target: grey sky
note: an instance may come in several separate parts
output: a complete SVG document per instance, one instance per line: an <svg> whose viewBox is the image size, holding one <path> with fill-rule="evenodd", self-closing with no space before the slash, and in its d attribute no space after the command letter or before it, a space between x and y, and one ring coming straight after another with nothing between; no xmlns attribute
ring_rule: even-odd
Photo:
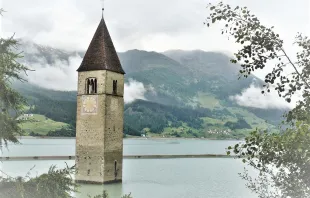
<svg viewBox="0 0 310 198"><path fill-rule="evenodd" d="M118 51L123 51L131 49L139 49L153 51L164 51L170 49L200 49L208 51L212 50L229 51L234 51L236 46L224 36L220 34L219 26L208 28L202 24L208 13L206 8L207 2L219 2L214 0L111 0L105 0L105 18L109 29ZM39 43L55 47L73 50L85 50L88 45L101 17L101 6L102 4L100 0L55 0L51 1L45 0L3 0L2 7L7 11L3 17L2 26L3 34L7 36L15 32L17 37L28 37ZM247 6L261 19L264 24L271 25L275 25L276 29L285 40L290 44L298 31L308 33L310 28L310 4L308 0L261 0L257 1L249 0L229 0L230 3L236 5Z"/></svg>

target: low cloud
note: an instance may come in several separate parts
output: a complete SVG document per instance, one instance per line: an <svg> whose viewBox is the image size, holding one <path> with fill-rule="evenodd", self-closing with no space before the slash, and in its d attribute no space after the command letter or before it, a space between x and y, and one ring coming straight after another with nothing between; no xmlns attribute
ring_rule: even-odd
<svg viewBox="0 0 310 198"><path fill-rule="evenodd" d="M29 71L25 77L29 83L48 89L63 91L75 91L77 88L78 73L75 71L82 61L82 57L77 54L68 58L68 60L61 60L55 55L51 54L52 60L53 58L53 63L49 63L44 56L40 56L40 53L37 45L24 45L23 50L27 52L27 56L25 60L20 61L34 71ZM127 83L125 83L124 88L125 88L124 99L125 103L130 103L138 99L146 100L145 95L147 93L151 93L154 95L157 93L152 85L146 85L133 79L129 79ZM26 61L29 60L29 56L31 57L31 61Z"/></svg>
<svg viewBox="0 0 310 198"><path fill-rule="evenodd" d="M245 89L240 94L233 96L228 97L239 105L242 106L258 108L263 109L290 109L294 108L300 96L296 96L293 98L291 103L286 102L284 99L279 97L277 91L273 90L272 89L270 93L262 94L261 91L263 90L262 88L255 85L256 84L251 84L249 88Z"/></svg>
<svg viewBox="0 0 310 198"><path fill-rule="evenodd" d="M133 79L129 79L128 83L125 83L125 85L124 90L125 88L124 99L125 103L130 103L138 99L145 100L146 100L145 95L148 92L156 93L154 87L150 86L144 86L144 84Z"/></svg>
<svg viewBox="0 0 310 198"><path fill-rule="evenodd" d="M76 70L77 66L81 63L82 59L80 56L76 55L77 56L71 56L68 61L55 60L55 64L48 64L44 58L37 58L35 63L27 64L31 69L36 70L34 71L28 72L27 80L32 84L34 84L44 88L56 90L69 91L76 90L77 86L77 74Z"/></svg>

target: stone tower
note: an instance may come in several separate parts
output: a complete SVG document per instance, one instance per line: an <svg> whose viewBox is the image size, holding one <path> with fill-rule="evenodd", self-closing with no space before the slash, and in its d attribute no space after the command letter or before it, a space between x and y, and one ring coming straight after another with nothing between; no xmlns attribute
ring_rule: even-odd
<svg viewBox="0 0 310 198"><path fill-rule="evenodd" d="M110 183L122 181L123 137L123 121L124 101L123 97L124 91L124 72L110 36L105 22L103 16L94 35L82 62L78 70L78 83L76 129L76 182L83 183Z"/></svg>

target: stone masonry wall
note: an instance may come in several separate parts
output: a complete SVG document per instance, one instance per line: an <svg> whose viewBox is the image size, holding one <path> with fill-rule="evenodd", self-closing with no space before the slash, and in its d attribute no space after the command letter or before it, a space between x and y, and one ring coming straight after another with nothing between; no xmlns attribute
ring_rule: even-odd
<svg viewBox="0 0 310 198"><path fill-rule="evenodd" d="M124 101L123 97L124 93L124 76L120 74L108 71L106 81L106 93L107 91L106 104L105 128L104 151L104 178L105 182L109 181L118 180L122 180L122 175L123 153L123 125ZM117 95L110 95L113 90L113 80L117 80Z"/></svg>
<svg viewBox="0 0 310 198"><path fill-rule="evenodd" d="M105 88L106 74L107 71L103 70L98 70L96 71L79 72L78 75L78 87L77 94L80 95L85 94L86 92L86 79L92 77L97 78L98 88L97 87L98 93L99 94L101 94L105 92Z"/></svg>
<svg viewBox="0 0 310 198"><path fill-rule="evenodd" d="M109 182L122 179L122 168L123 146L123 120L124 102L123 98L124 88L124 78L122 74L120 74L108 71L91 71L87 72L80 72L78 78L77 114L76 131L76 161L77 169L76 180L82 182L98 183ZM86 81L89 77L97 78L98 88L97 87L98 93L90 96L98 99L96 114L82 114L82 98L85 93ZM117 80L117 94L112 96L113 86L113 80ZM116 173L115 170L115 160L116 164Z"/></svg>
<svg viewBox="0 0 310 198"><path fill-rule="evenodd" d="M122 175L123 143L123 110L124 112L123 98L116 96L107 96L106 101L106 124L105 128L104 151L104 169L105 181L116 180L122 180ZM116 167L114 166L116 161Z"/></svg>

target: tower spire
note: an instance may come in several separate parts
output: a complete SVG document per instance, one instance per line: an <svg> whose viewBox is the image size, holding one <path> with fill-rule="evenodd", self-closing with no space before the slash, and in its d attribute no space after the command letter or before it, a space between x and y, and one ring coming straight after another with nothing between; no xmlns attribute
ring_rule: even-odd
<svg viewBox="0 0 310 198"><path fill-rule="evenodd" d="M102 9L102 20L104 17L104 6Z"/></svg>
<svg viewBox="0 0 310 198"><path fill-rule="evenodd" d="M118 73L125 74L120 62L112 40L106 25L104 18L102 18L99 24L90 44L86 52L82 62L80 66L77 71L79 72L86 71L103 70L107 70L112 71Z"/></svg>

